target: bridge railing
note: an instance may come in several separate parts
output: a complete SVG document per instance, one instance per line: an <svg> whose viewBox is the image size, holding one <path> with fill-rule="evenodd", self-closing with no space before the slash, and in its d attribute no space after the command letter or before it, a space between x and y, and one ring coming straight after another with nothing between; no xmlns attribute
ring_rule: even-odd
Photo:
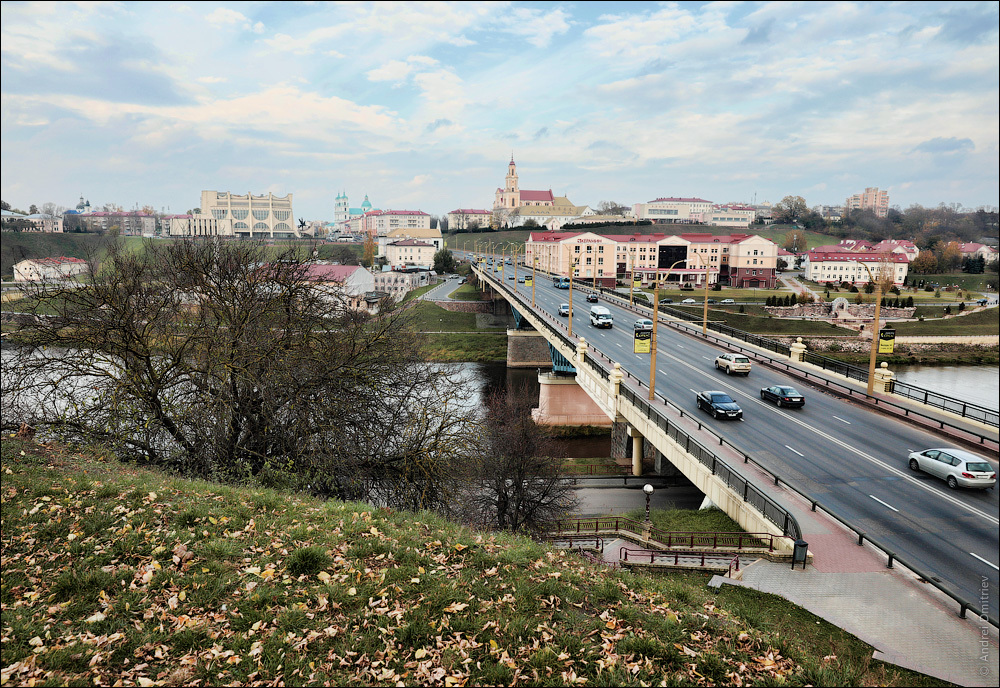
<svg viewBox="0 0 1000 688"><path fill-rule="evenodd" d="M700 568L710 567L727 566L728 570L727 576L732 577L733 573L740 570L739 554L732 556L722 555L718 552L697 552L676 550L670 551L643 549L634 549L624 546L619 549L619 558L621 562L639 564L655 564L681 566L692 566ZM688 561L681 562L682 557ZM692 558L697 560L692 562Z"/></svg>
<svg viewBox="0 0 1000 688"><path fill-rule="evenodd" d="M647 523L624 517L610 516L559 520L554 525L556 535L599 533L611 531L639 534L649 530L651 539L669 548L681 547L689 549L764 549L774 551L776 540L784 538L769 533L668 531L651 526Z"/></svg>

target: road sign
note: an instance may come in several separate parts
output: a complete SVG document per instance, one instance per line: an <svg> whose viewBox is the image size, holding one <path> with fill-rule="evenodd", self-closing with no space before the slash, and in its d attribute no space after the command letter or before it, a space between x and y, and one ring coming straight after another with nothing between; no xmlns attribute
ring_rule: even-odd
<svg viewBox="0 0 1000 688"><path fill-rule="evenodd" d="M634 353L639 354L647 354L651 352L651 348L652 330L635 330L633 342L634 344Z"/></svg>

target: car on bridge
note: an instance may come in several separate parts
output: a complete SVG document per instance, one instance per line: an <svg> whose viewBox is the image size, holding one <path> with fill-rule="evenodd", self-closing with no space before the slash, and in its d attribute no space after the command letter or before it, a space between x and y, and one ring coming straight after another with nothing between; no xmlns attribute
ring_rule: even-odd
<svg viewBox="0 0 1000 688"><path fill-rule="evenodd" d="M986 460L970 452L956 448L946 447L925 450L921 452L914 452L909 455L909 467L915 471L923 471L945 480L949 488L955 489L960 487L986 489L994 487L996 483L996 472Z"/></svg>
<svg viewBox="0 0 1000 688"><path fill-rule="evenodd" d="M717 419L727 418L732 419L741 419L743 415L742 409L729 395L721 391L715 390L703 391L697 394L697 405L699 410L704 410L710 413Z"/></svg>
<svg viewBox="0 0 1000 688"><path fill-rule="evenodd" d="M522 284L525 283L525 277L521 276L517 278L517 282Z"/></svg>
<svg viewBox="0 0 1000 688"><path fill-rule="evenodd" d="M762 399L775 402L778 407L787 406L792 407L797 406L799 407L804 406L805 400L804 396L794 388L787 386L776 385L760 389L760 394Z"/></svg>
<svg viewBox="0 0 1000 688"><path fill-rule="evenodd" d="M687 298L682 300L680 303L683 304L693 304L697 303L695 299L691 298Z"/></svg>
<svg viewBox="0 0 1000 688"><path fill-rule="evenodd" d="M599 299L598 300L598 295L595 293L588 293L586 297L586 301L592 303L597 303Z"/></svg>
<svg viewBox="0 0 1000 688"><path fill-rule="evenodd" d="M558 315L568 317L570 314L570 307L568 303L560 303L558 310Z"/></svg>
<svg viewBox="0 0 1000 688"><path fill-rule="evenodd" d="M653 321L650 319L637 319L634 324L634 331L651 331L653 328Z"/></svg>
<svg viewBox="0 0 1000 688"><path fill-rule="evenodd" d="M725 298L727 299L722 299L720 303L723 304L735 304L735 299L729 298Z"/></svg>
<svg viewBox="0 0 1000 688"><path fill-rule="evenodd" d="M716 369L724 369L727 375L738 374L743 374L748 376L750 374L752 365L749 358L745 355L729 353L723 353L716 358L714 364Z"/></svg>

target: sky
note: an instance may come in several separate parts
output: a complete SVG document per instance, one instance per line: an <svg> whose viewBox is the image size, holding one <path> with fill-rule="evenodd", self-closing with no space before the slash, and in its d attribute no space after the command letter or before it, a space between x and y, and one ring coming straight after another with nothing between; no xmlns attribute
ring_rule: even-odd
<svg viewBox="0 0 1000 688"><path fill-rule="evenodd" d="M336 195L344 191L355 208L367 194L375 208L419 210L438 216L458 208L490 208L513 155L522 189L549 189L579 205L646 202L661 197L698 197L718 203L776 201L799 194L811 205L835 205L870 186L889 190L891 206L958 204L968 208L998 205L1000 40L997 2L543 2L226 3L3 2L0 32L0 94L2 98L2 198L17 209L49 202L73 208L82 194L94 207L110 203L179 214L198 205L202 189L292 196L296 217L332 221Z"/></svg>

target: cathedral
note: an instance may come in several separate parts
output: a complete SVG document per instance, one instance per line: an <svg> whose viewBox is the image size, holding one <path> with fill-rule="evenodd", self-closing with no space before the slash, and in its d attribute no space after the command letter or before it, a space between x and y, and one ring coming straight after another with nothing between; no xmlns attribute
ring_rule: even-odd
<svg viewBox="0 0 1000 688"><path fill-rule="evenodd" d="M508 173L505 180L505 187L497 188L493 210L503 209L512 210L525 206L554 206L555 198L551 189L546 191L534 190L520 190L518 184L518 177L514 160L512 155L508 168Z"/></svg>

